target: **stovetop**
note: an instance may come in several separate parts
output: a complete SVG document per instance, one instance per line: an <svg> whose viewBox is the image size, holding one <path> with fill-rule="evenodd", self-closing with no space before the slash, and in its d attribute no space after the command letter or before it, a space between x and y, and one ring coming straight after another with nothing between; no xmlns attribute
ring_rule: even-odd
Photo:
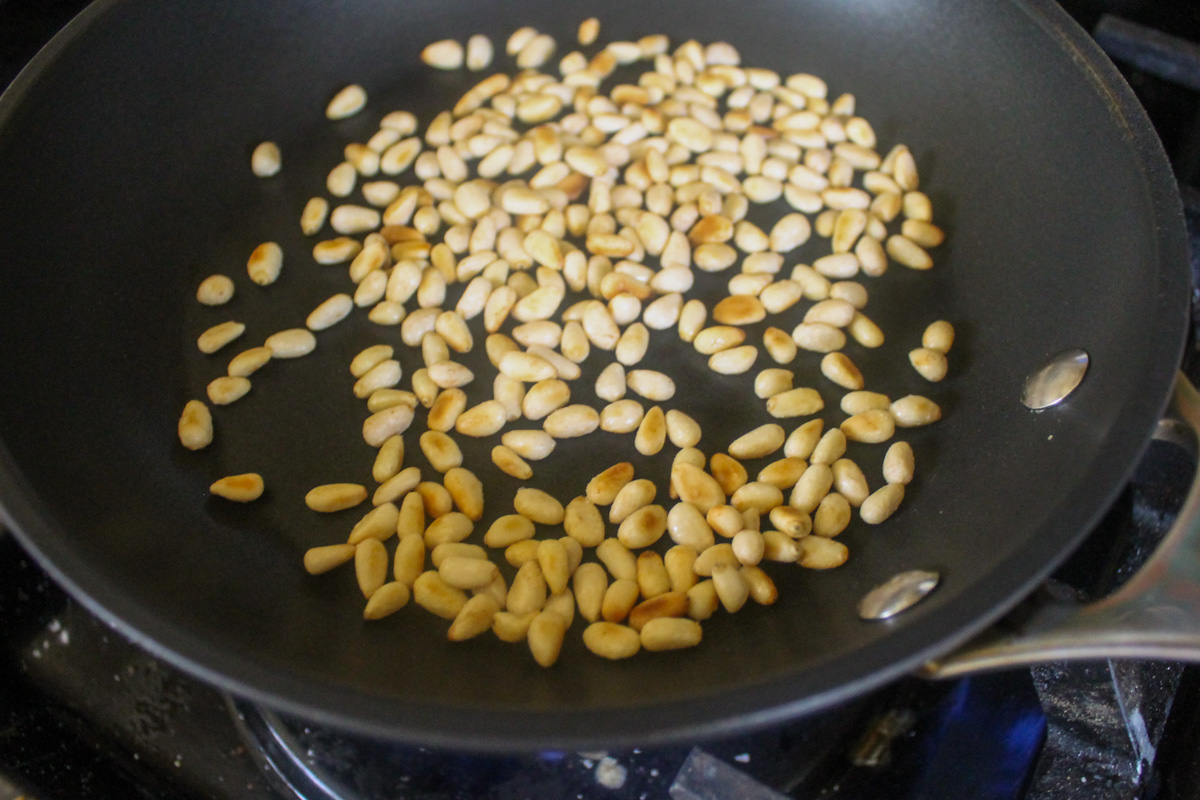
<svg viewBox="0 0 1200 800"><path fill-rule="evenodd" d="M8 535L0 534L0 798L240 798L258 800L349 798L639 799L810 798L968 798L987 800L1200 798L1200 669L1173 664L1117 661L1056 664L946 682L908 678L827 712L749 736L652 751L576 752L547 751L516 757L486 757L400 746L345 736L232 699L165 664L103 624L56 586ZM1063 5L1113 55L1150 113L1177 172L1195 252L1200 250L1200 132L1200 48L1144 30L1139 24L1200 42L1200 8L1189 2L1063 0ZM1130 574L1168 528L1186 490L1193 465L1167 445L1154 443L1129 486L1088 541L1050 581L1053 591L1085 598L1103 596ZM6 85L39 46L86 4L78 0L0 0L0 85Z"/></svg>

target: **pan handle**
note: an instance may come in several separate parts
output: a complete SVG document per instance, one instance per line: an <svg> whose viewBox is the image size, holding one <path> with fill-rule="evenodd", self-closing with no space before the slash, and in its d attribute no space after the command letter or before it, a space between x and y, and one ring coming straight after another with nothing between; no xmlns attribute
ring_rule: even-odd
<svg viewBox="0 0 1200 800"><path fill-rule="evenodd" d="M1084 605L1046 599L1031 603L1033 610L1025 609L940 659L927 663L920 672L926 677L956 678L967 674L1019 667L1043 662L1089 659L1138 659L1200 662L1200 468L1172 528L1142 567L1109 597ZM1196 456L1200 443L1200 393L1181 372L1176 379L1171 404L1154 437L1179 444Z"/></svg>

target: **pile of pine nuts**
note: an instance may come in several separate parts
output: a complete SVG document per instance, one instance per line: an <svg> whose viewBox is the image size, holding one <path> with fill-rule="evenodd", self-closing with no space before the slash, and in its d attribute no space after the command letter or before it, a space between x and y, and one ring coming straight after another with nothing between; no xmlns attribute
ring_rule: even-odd
<svg viewBox="0 0 1200 800"><path fill-rule="evenodd" d="M354 482L317 486L304 499L315 512L334 513L372 501L345 541L306 551L303 567L315 576L352 561L369 621L388 616L411 602L449 621L448 638L458 642L490 631L505 642L525 641L538 664L552 666L576 614L584 618L583 644L608 660L697 645L707 617L777 600L770 562L825 570L845 563L849 549L837 539L855 517L874 526L894 515L914 474L914 452L895 432L938 421L942 410L931 398L875 393L845 348L882 346L885 333L865 314L869 282L895 264L926 271L941 240L911 152L901 144L880 156L874 131L848 93L831 100L820 77L743 67L733 45L687 41L672 50L662 34L567 53L553 69L554 38L522 27L505 44L520 72L489 74L420 131L413 113L389 112L368 142L350 144L326 180L329 196L309 199L299 222L305 236L335 232L312 247L318 264L347 264L351 286L315 307L302 328L282 330L235 356L206 392L212 405L233 403L250 392L252 374L272 361L313 353L319 333L364 308L369 321L399 333L359 353L350 364L354 395L367 405L362 438L374 449L374 492ZM674 449L668 487L636 475L633 462L620 462L594 475L581 496L557 498L531 485L516 491L511 510L484 523L485 479L466 464L456 437L490 437L495 468L526 482L562 440L599 431L629 435L642 457ZM673 377L643 362L653 337L673 331L723 376L757 371L753 390L775 422L752 428L706 457L701 425L680 406ZM487 36L430 43L420 58L436 69L486 71L496 52ZM908 356L918 375L933 383L946 377L954 327L936 320ZM215 431L209 407L191 399L178 424L179 441L193 451L210 445ZM252 283L267 287L283 275L284 252L268 241L251 253L245 270ZM212 493L242 503L263 494L263 478L252 473L217 480ZM848 443L889 444L878 483L846 455ZM198 337L202 354L217 353L244 334L245 324L227 320ZM345 119L368 106L362 86L347 86L326 107L329 120ZM689 296L698 273L730 272L726 294L715 302ZM233 280L213 274L196 290L199 303L218 307L234 296ZM252 170L264 178L281 170L281 150L267 141L253 150ZM790 210L762 228L746 218L752 207L782 200ZM484 377L455 360L482 342L494 372ZM785 263L814 233L830 246L810 263ZM422 364L403 389L399 343L419 352ZM405 450L415 442L438 477L404 465ZM590 358L609 360L588 392L579 366ZM594 18L579 27L580 47L593 46L601 28ZM842 423L826 428L826 399L839 394ZM793 330L768 325L755 342L756 324L792 318ZM635 79L601 90L602 83L640 69ZM538 527L561 529L562 536L538 536ZM358 188L366 204L343 203ZM409 433L423 410L425 431ZM491 379L491 395L470 395Z"/></svg>

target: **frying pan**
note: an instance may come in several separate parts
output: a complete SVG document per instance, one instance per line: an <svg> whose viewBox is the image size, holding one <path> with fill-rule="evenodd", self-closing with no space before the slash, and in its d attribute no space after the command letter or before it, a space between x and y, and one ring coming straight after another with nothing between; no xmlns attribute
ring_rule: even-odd
<svg viewBox="0 0 1200 800"><path fill-rule="evenodd" d="M1051 1L936 0L554 3L262 0L256 3L111 0L91 6L41 53L0 102L0 319L5 391L0 392L0 495L6 524L72 594L137 642L220 688L324 724L425 744L498 749L663 743L747 730L835 703L908 672L979 632L1028 594L1086 535L1129 475L1167 403L1184 344L1189 284L1181 213L1167 165L1147 120L1112 66ZM417 55L428 41L483 32L497 42L525 23L556 36L564 52L580 19L601 16L604 42L655 33L735 44L747 64L824 76L834 95L850 90L886 148L902 140L912 148L939 221L951 234L930 274L895 267L870 285L872 314L889 338L879 350L849 349L876 391L932 396L947 412L937 425L903 433L915 449L919 473L899 514L878 529L856 524L843 535L852 559L833 572L772 567L781 601L709 620L701 647L608 663L585 653L575 626L554 669L539 669L525 650L484 636L460 646L444 641L445 623L414 607L373 625L360 621L362 600L347 570L312 579L299 566L305 548L343 540L357 512L317 517L301 501L308 487L337 480L368 482L372 453L361 441L362 402L352 398L346 363L361 347L399 337L360 316L321 334L314 356L264 368L246 399L217 411L217 440L205 452L184 452L173 435L181 406L224 370L225 357L199 357L196 334L227 317L247 322L246 347L301 321L310 308L348 285L343 268L315 266L296 220L347 142L366 140L385 112L407 107L427 122L473 80L424 68ZM658 335L646 362L668 364L681 389L671 403L701 419L707 453L768 418L745 377L718 377L674 335ZM590 475L633 454L628 438L602 434L563 443L534 479L563 499L579 494ZM1062 406L1035 414L1018 403L1024 378L1066 348L1085 348L1092 360L1086 380ZM920 604L886 624L863 622L854 611L861 595L903 569L934 569L942 585ZM948 380L925 384L905 362L925 324L948 318L959 328ZM271 238L285 249L284 276L269 290L250 285L242 268L252 247ZM506 513L516 484L490 467L486 442L464 442L465 457L485 479L491 514ZM217 476L261 471L269 488L258 503L234 507L206 493ZM332 93L351 81L365 86L371 99L364 114L332 125L321 114ZM197 281L215 271L235 276L239 294L217 311L193 301ZM277 178L258 180L247 169L249 150L264 138L280 142L286 166ZM838 392L802 357L797 382L819 386L835 423ZM882 448L853 445L851 452L877 487ZM639 473L664 483L671 447L657 460L634 457ZM587 385L605 361L593 355L576 397L595 404ZM816 242L787 261L815 258ZM401 356L407 374L419 366L410 352ZM790 330L799 307L775 323Z"/></svg>

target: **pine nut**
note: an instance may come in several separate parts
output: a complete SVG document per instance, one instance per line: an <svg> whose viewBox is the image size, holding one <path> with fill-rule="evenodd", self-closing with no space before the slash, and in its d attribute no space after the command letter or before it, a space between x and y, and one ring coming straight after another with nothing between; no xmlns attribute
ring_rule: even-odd
<svg viewBox="0 0 1200 800"><path fill-rule="evenodd" d="M506 611L499 611L494 616L492 626L492 632L503 642L513 643L525 640L529 625L538 612L534 611L519 615Z"/></svg>
<svg viewBox="0 0 1200 800"><path fill-rule="evenodd" d="M813 515L813 522L812 535L831 539L841 533L848 525L852 517L851 505L846 498L836 492L831 492L824 497Z"/></svg>
<svg viewBox="0 0 1200 800"><path fill-rule="evenodd" d="M873 409L852 416L843 421L840 427L848 440L857 442L878 443L885 441L893 436L895 429L895 422L891 414L887 410Z"/></svg>
<svg viewBox="0 0 1200 800"><path fill-rule="evenodd" d="M496 445L491 452L492 461L500 470L509 475L520 480L526 480L533 476L532 468L514 451L503 445Z"/></svg>
<svg viewBox="0 0 1200 800"><path fill-rule="evenodd" d="M656 402L661 402L671 399L675 393L675 383L671 378L661 372L643 369L629 371L626 379L628 388L644 398Z"/></svg>
<svg viewBox="0 0 1200 800"><path fill-rule="evenodd" d="M404 441L402 437L397 435L389 438L379 449L373 465L372 476L377 483L384 484L400 472L404 456Z"/></svg>
<svg viewBox="0 0 1200 800"><path fill-rule="evenodd" d="M215 405L226 405L235 402L251 390L251 382L243 377L222 376L209 383L206 390L209 400Z"/></svg>
<svg viewBox="0 0 1200 800"><path fill-rule="evenodd" d="M931 382L937 382L944 379L948 371L948 362L944 352L938 350L922 347L910 351L909 360L913 367L922 377Z"/></svg>
<svg viewBox="0 0 1200 800"><path fill-rule="evenodd" d="M641 404L631 399L624 399L608 404L600 413L600 429L612 433L630 433L637 429L645 416L645 412Z"/></svg>
<svg viewBox="0 0 1200 800"><path fill-rule="evenodd" d="M367 513L354 525L348 538L348 543L355 545L369 538L385 541L397 532L399 513L398 508L393 504L389 502L377 506Z"/></svg>
<svg viewBox="0 0 1200 800"><path fill-rule="evenodd" d="M617 660L632 657L640 650L641 645L638 631L625 626L605 621L595 621L584 630L583 641L588 650L597 655L610 660Z"/></svg>
<svg viewBox="0 0 1200 800"><path fill-rule="evenodd" d="M198 286L196 296L199 303L210 306L222 305L230 301L234 294L235 288L232 280L223 275L216 274L208 277Z"/></svg>
<svg viewBox="0 0 1200 800"><path fill-rule="evenodd" d="M592 478L587 485L585 492L588 500L597 505L608 505L614 502L621 490L633 479L634 471L633 465L628 462L621 462L610 467Z"/></svg>
<svg viewBox="0 0 1200 800"><path fill-rule="evenodd" d="M782 563L794 563L800 558L801 552L799 543L808 537L807 533L803 536L792 537L780 531L769 530L763 533L764 551L764 560ZM809 519L808 515L804 514L805 520Z"/></svg>
<svg viewBox="0 0 1200 800"><path fill-rule="evenodd" d="M352 260L362 249L360 243L349 237L344 236L319 242L313 247L313 258L316 263L324 265L331 265L344 263Z"/></svg>
<svg viewBox="0 0 1200 800"><path fill-rule="evenodd" d="M693 647L699 644L702 638L702 631L699 623L691 619L667 617L660 617L648 621L639 633L642 648L648 651L655 652Z"/></svg>
<svg viewBox="0 0 1200 800"><path fill-rule="evenodd" d="M181 444L191 450L200 450L211 444L213 437L213 424L210 411L203 402L196 400L190 400L185 406L178 424L178 434Z"/></svg>
<svg viewBox="0 0 1200 800"><path fill-rule="evenodd" d="M891 413L898 427L917 427L930 424L941 418L941 408L933 401L920 395L908 395L893 402L890 407Z"/></svg>
<svg viewBox="0 0 1200 800"><path fill-rule="evenodd" d="M426 547L431 549L445 543L462 542L470 536L473 530L473 523L466 515L459 512L449 511L438 516L430 523L425 532L424 537ZM422 486L434 486L438 484L421 484L418 489ZM429 498L423 498L428 503ZM447 496L446 503L450 502Z"/></svg>
<svg viewBox="0 0 1200 800"><path fill-rule="evenodd" d="M886 246L887 254L898 263L916 270L927 270L933 267L932 259L922 247L912 240L902 235L892 235L887 239Z"/></svg>
<svg viewBox="0 0 1200 800"><path fill-rule="evenodd" d="M541 380L527 391L522 404L522 410L525 417L531 420L538 420L546 417L554 411L564 406L570 399L570 390L566 383L557 379L552 376L548 379ZM548 366L553 367L549 362L539 359ZM510 359L513 354L507 354L504 359Z"/></svg>
<svg viewBox="0 0 1200 800"><path fill-rule="evenodd" d="M665 443L667 431L664 414L660 406L653 406L645 415L638 426L634 444L639 453L649 456L660 452Z"/></svg>
<svg viewBox="0 0 1200 800"><path fill-rule="evenodd" d="M824 402L817 390L811 388L801 387L777 393L767 399L766 407L769 414L776 418L789 418L814 414L824 409ZM780 429L780 445L782 445L782 429Z"/></svg>
<svg viewBox="0 0 1200 800"><path fill-rule="evenodd" d="M455 617L447 633L448 640L456 642L465 640L475 637L492 628L495 619L500 611L501 605L496 598L488 594L477 594L465 602Z"/></svg>
<svg viewBox="0 0 1200 800"><path fill-rule="evenodd" d="M546 417L542 428L556 439L579 437L592 432L599 427L599 415L597 411L588 406L580 404L574 404L553 411Z"/></svg>
<svg viewBox="0 0 1200 800"><path fill-rule="evenodd" d="M455 505L467 518L473 521L478 521L482 518L484 502L484 496L482 483L471 471L461 467L453 467L447 470L443 479L443 483Z"/></svg>
<svg viewBox="0 0 1200 800"><path fill-rule="evenodd" d="M889 483L872 494L865 500L860 508L860 517L868 524L880 524L896 511L904 497L904 483Z"/></svg>
<svg viewBox="0 0 1200 800"><path fill-rule="evenodd" d="M746 295L736 295L725 298L714 307L712 314L714 320L722 324L740 326L753 324L765 318L766 311L762 303L757 297Z"/></svg>
<svg viewBox="0 0 1200 800"><path fill-rule="evenodd" d="M355 553L355 570L357 582L364 597L369 599L386 582L388 558L388 554L382 542L373 538L369 538L357 543Z"/></svg>
<svg viewBox="0 0 1200 800"><path fill-rule="evenodd" d="M629 614L636 605L640 590L635 578L619 578L610 583L605 592L601 607L601 617L605 622L618 623L626 619Z"/></svg>
<svg viewBox="0 0 1200 800"><path fill-rule="evenodd" d="M684 463L673 466L671 480L681 500L697 507L701 512L706 513L712 508L725 503L725 492L715 478L694 465Z"/></svg>
<svg viewBox="0 0 1200 800"><path fill-rule="evenodd" d="M922 346L927 349L940 352L944 354L949 352L954 342L954 329L950 322L939 320L929 325L922 334Z"/></svg>
<svg viewBox="0 0 1200 800"><path fill-rule="evenodd" d="M365 106L367 98L366 91L359 85L348 85L339 91L331 100L326 109L326 117L332 120L338 120L347 118L357 113Z"/></svg>
<svg viewBox="0 0 1200 800"><path fill-rule="evenodd" d="M885 456L883 464L883 472L886 482L890 484L906 484L912 481L914 473L914 456L911 446L906 442L897 442L890 446Z"/></svg>
<svg viewBox="0 0 1200 800"><path fill-rule="evenodd" d="M265 286L274 283L278 278L282 269L283 255L281 247L276 242L267 242L257 246L252 252L247 262L247 274L253 282L261 286Z"/></svg>
<svg viewBox="0 0 1200 800"><path fill-rule="evenodd" d="M312 333L306 329L298 328L278 332L267 338L265 345L271 352L273 358L281 359L301 357L310 353L315 349L316 340Z"/></svg>
<svg viewBox="0 0 1200 800"><path fill-rule="evenodd" d="M412 586L412 600L423 608L441 618L454 620L467 604L468 598L464 592L447 584L437 571L422 572L415 580Z"/></svg>
<svg viewBox="0 0 1200 800"><path fill-rule="evenodd" d="M763 425L737 438L730 445L727 452L736 459L748 459L764 457L778 450L784 444L785 434L781 426L772 423Z"/></svg>
<svg viewBox="0 0 1200 800"><path fill-rule="evenodd" d="M654 504L639 508L621 521L618 531L618 539L626 548L637 549L651 546L666 532L667 512L661 506Z"/></svg>
<svg viewBox="0 0 1200 800"><path fill-rule="evenodd" d="M446 432L453 429L458 419L466 408L467 396L461 389L453 388L442 391L428 411L427 424L430 429L434 431Z"/></svg>
<svg viewBox="0 0 1200 800"><path fill-rule="evenodd" d="M790 370L774 368L763 369L756 377L754 385L756 395L761 399L767 399L781 393L791 390L794 376Z"/></svg>
<svg viewBox="0 0 1200 800"><path fill-rule="evenodd" d="M412 587L424 570L425 557L426 551L422 532L408 533L401 532L398 541L393 558L393 576L396 581ZM419 499L414 493L411 497ZM401 514L403 518L403 509Z"/></svg>
<svg viewBox="0 0 1200 800"><path fill-rule="evenodd" d="M734 492L729 501L732 506L740 512L750 509L757 511L760 515L768 512L772 508L783 503L783 495L781 490L769 484L754 481L745 484Z"/></svg>
<svg viewBox="0 0 1200 800"><path fill-rule="evenodd" d="M309 491L305 497L305 503L312 510L324 513L328 513L347 509L358 505L366 499L368 490L362 485L350 483L338 483L318 486Z"/></svg>
<svg viewBox="0 0 1200 800"><path fill-rule="evenodd" d="M667 435L674 446L681 448L694 447L701 439L701 429L699 425L693 418L681 411L673 409L666 412L665 419Z"/></svg>
<svg viewBox="0 0 1200 800"><path fill-rule="evenodd" d="M809 514L789 505L782 505L772 509L769 515L770 521L779 531L793 538L800 538L809 534L812 528L812 520ZM764 545L770 541L770 537L764 535Z"/></svg>
<svg viewBox="0 0 1200 800"><path fill-rule="evenodd" d="M453 501L448 492L442 484L430 481L421 481L415 488L416 493L420 496L426 514L434 519L450 514L453 508ZM460 527L467 531L461 535L468 535L469 529L465 515L456 514L454 520L447 523L450 529L456 530ZM431 548L442 542L438 541L430 543L427 539L427 543ZM452 539L458 542L462 539Z"/></svg>
<svg viewBox="0 0 1200 800"><path fill-rule="evenodd" d="M713 456L710 466L711 473L724 493L732 495L748 481L748 474L746 470L738 461L723 453L718 453Z"/></svg>
<svg viewBox="0 0 1200 800"><path fill-rule="evenodd" d="M480 589L491 583L499 573L496 565L485 559L457 556L453 556L442 560L437 568L439 577L449 586L462 590Z"/></svg>
<svg viewBox="0 0 1200 800"><path fill-rule="evenodd" d="M821 362L821 372L830 380L842 387L853 391L862 390L864 383L862 374L848 356L840 352L833 352L824 356Z"/></svg>
<svg viewBox="0 0 1200 800"><path fill-rule="evenodd" d="M514 500L514 507L517 512L538 524L551 525L557 525L562 523L564 516L563 506L554 498L542 490L531 488L522 488L517 490Z"/></svg>
<svg viewBox="0 0 1200 800"><path fill-rule="evenodd" d="M450 70L458 69L463 65L464 57L464 51L462 45L454 40L446 39L427 45L420 54L421 60L426 64L437 69Z"/></svg>
<svg viewBox="0 0 1200 800"><path fill-rule="evenodd" d="M356 547L350 544L333 545L314 547L306 551L303 558L305 570L312 575L318 575L323 574L349 561L354 558Z"/></svg>
<svg viewBox="0 0 1200 800"><path fill-rule="evenodd" d="M881 329L871 320L859 311L854 317L847 329L852 337L860 344L869 348L879 347L884 341L884 335Z"/></svg>
<svg viewBox="0 0 1200 800"><path fill-rule="evenodd" d="M496 400L487 400L461 413L455 423L455 430L462 435L477 438L493 435L502 429L508 418L508 414L504 405Z"/></svg>
<svg viewBox="0 0 1200 800"><path fill-rule="evenodd" d="M363 433L364 439L371 447L380 447L391 436L403 433L411 424L413 417L413 408L406 405L396 405L372 414L363 424Z"/></svg>
<svg viewBox="0 0 1200 800"><path fill-rule="evenodd" d="M758 474L757 481L777 488L781 490L792 488L807 467L807 463L803 459L792 457L785 457L766 466Z"/></svg>
<svg viewBox="0 0 1200 800"><path fill-rule="evenodd" d="M812 352L829 353L839 350L847 344L845 334L837 328L823 323L810 323L806 322L800 324L793 330L792 337L799 348Z"/></svg>

